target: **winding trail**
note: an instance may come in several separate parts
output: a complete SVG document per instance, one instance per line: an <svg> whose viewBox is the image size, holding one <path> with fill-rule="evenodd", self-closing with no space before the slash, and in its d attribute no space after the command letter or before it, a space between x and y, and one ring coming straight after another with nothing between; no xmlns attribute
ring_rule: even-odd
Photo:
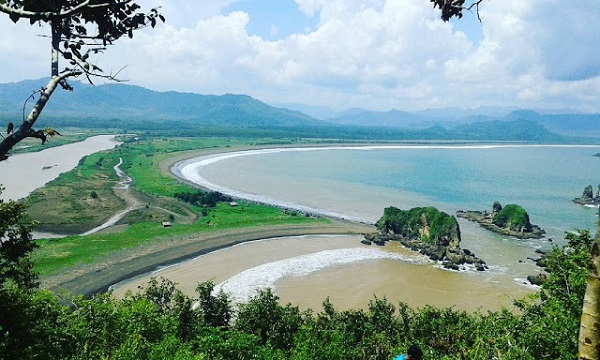
<svg viewBox="0 0 600 360"><path fill-rule="evenodd" d="M116 194L124 200L125 200L128 206L126 209L115 214L104 223L80 235L90 235L114 225L128 213L143 206L138 205L138 200L129 190L130 186L133 182L133 179L121 170L120 166L123 162L122 158L119 158L119 163L112 167L120 179L119 183L114 188Z"/></svg>

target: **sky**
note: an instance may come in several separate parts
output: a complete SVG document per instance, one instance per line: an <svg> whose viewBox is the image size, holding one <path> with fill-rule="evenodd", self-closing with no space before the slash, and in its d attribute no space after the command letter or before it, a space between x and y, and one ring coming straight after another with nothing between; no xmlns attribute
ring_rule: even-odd
<svg viewBox="0 0 600 360"><path fill-rule="evenodd" d="M409 111L437 108L477 108L483 106L505 106L545 110L571 109L582 112L600 112L600 0L582 0L568 2L561 0L485 0L480 6L481 23L475 13L467 12L462 19L444 23L428 0L138 0L143 9L160 6L167 23L137 31L132 39L122 39L94 60L106 72L122 70L119 77L133 84L159 91L193 92L203 94L246 94L270 104L303 104L326 107L339 111L357 107L380 111L395 109ZM46 28L31 26L26 20L13 25L7 16L0 16L0 83L50 76L50 51Z"/></svg>

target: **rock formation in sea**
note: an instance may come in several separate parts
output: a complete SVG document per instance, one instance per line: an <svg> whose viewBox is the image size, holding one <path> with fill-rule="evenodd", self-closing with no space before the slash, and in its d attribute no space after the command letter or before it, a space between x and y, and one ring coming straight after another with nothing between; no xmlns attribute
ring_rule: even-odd
<svg viewBox="0 0 600 360"><path fill-rule="evenodd" d="M433 207L419 207L408 210L402 210L395 207L387 207L383 215L376 224L379 233L366 235L362 243L369 244L373 243L382 245L387 241L398 241L408 248L426 255L434 261L441 261L444 267L451 269L458 270L466 264L471 264L482 272L487 268L484 262L468 250L460 248L461 237L459 225L455 217L440 211Z"/></svg>
<svg viewBox="0 0 600 360"><path fill-rule="evenodd" d="M584 205L591 205L596 206L600 205L600 185L598 185L598 188L596 193L594 197L594 193L592 185L589 185L585 187L581 197L577 198L574 198L572 201L577 204Z"/></svg>
<svg viewBox="0 0 600 360"><path fill-rule="evenodd" d="M457 212L457 216L472 221L476 222L481 226L488 230L505 235L515 237L521 239L536 238L538 239L544 237L545 231L538 226L531 224L528 213L521 206L514 204L510 204L503 207L497 200L493 205L491 213L484 211L461 210Z"/></svg>

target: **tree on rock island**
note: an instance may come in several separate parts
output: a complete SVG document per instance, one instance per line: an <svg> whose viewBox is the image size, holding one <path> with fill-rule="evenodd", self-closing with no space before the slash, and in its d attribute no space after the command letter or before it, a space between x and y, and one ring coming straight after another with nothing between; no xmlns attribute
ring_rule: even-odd
<svg viewBox="0 0 600 360"><path fill-rule="evenodd" d="M32 25L37 25L48 31L51 42L51 78L47 85L36 92L29 98L38 98L28 115L23 114L23 118L19 125L13 122L7 123L6 135L2 135L0 146L0 161L5 160L13 147L26 138L38 138L44 143L48 136L60 135L57 131L49 128L35 130L34 126L51 96L59 86L66 90L73 90L67 80L75 77L84 76L91 84L94 77L99 77L115 80L118 74L108 74L91 61L90 55L103 52L110 44L124 36L133 37L134 31L149 25L154 27L159 20L164 22L164 18L155 8L146 13L140 11L140 5L130 0L0 0L0 12L6 14L13 22L28 21ZM67 66L60 69L59 58L66 60Z"/></svg>

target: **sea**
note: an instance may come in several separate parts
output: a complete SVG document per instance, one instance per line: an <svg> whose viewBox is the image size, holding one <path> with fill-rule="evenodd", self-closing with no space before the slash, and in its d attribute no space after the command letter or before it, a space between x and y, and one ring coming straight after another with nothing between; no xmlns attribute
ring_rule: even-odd
<svg viewBox="0 0 600 360"><path fill-rule="evenodd" d="M489 270L482 274L473 269L456 272L444 270L440 265L406 252L395 244L382 247L354 246L361 238L353 238L349 246L287 257L248 268L220 283L217 288L226 290L243 301L260 288L270 287L285 301L314 308L326 297L333 297L342 308L363 306L376 295L418 306L431 305L471 310L484 309L491 310L510 305L513 301L537 290L525 278L543 271L532 262L540 256L539 252L563 245L566 232L588 229L595 235L599 208L577 205L571 200L580 196L587 185L592 185L597 191L600 178L600 146L586 145L469 144L465 145L413 145L266 149L220 154L187 160L173 168L181 176L202 186L234 196L314 213L370 223L376 222L388 205L406 209L419 206L433 206L452 215L459 210L491 210L494 202L519 204L526 209L532 222L547 231L545 238L523 240L492 233L467 220L459 219L462 238L461 247L469 249L488 264Z"/></svg>

